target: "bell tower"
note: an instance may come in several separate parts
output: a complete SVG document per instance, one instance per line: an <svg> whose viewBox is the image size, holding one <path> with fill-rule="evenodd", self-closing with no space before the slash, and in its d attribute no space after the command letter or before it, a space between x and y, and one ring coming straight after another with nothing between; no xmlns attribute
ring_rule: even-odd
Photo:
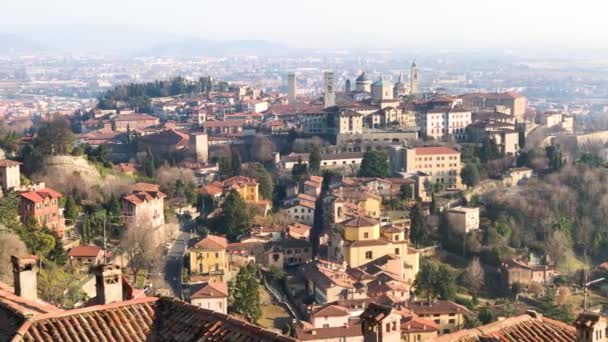
<svg viewBox="0 0 608 342"><path fill-rule="evenodd" d="M410 95L413 96L417 96L419 93L419 81L418 77L419 77L418 73L418 69L415 60L414 60L411 65L410 70Z"/></svg>

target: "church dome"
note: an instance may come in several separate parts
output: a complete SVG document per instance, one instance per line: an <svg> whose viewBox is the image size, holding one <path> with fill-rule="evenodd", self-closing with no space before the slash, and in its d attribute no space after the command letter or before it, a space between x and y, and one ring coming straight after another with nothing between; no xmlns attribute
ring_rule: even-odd
<svg viewBox="0 0 608 342"><path fill-rule="evenodd" d="M357 76L356 82L368 82L372 80L364 73L366 72L362 72L360 76L358 78Z"/></svg>

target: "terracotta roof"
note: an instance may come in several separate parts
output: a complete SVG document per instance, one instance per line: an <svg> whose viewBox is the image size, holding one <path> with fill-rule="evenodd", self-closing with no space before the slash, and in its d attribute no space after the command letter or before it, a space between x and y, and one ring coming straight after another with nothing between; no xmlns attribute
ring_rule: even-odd
<svg viewBox="0 0 608 342"><path fill-rule="evenodd" d="M290 233L294 233L302 235L308 233L312 228L311 226L299 223L296 223L292 224L287 227Z"/></svg>
<svg viewBox="0 0 608 342"><path fill-rule="evenodd" d="M434 321L418 317L418 316L413 315L409 316L403 318L401 322L401 329L402 333L407 333L405 334L414 333L429 332L438 331L438 326Z"/></svg>
<svg viewBox="0 0 608 342"><path fill-rule="evenodd" d="M162 199L167 196L165 194L159 191L140 191L123 196L123 200L125 200L136 205L146 202L149 202L153 200Z"/></svg>
<svg viewBox="0 0 608 342"><path fill-rule="evenodd" d="M0 167L10 167L17 166L22 164L21 162L5 159L1 159L0 162Z"/></svg>
<svg viewBox="0 0 608 342"><path fill-rule="evenodd" d="M161 145L173 145L179 147L186 147L189 143L189 136L186 134L173 129L169 129L160 132L147 135L140 137L140 141L148 144Z"/></svg>
<svg viewBox="0 0 608 342"><path fill-rule="evenodd" d="M100 247L96 246L74 246L76 247L72 247L68 253L68 256L73 257L95 257L99 255L99 254L102 250Z"/></svg>
<svg viewBox="0 0 608 342"><path fill-rule="evenodd" d="M419 315L434 314L462 313L468 313L469 311L466 307L447 300L440 300L430 303L424 301L412 302L408 302L407 309L412 311Z"/></svg>
<svg viewBox="0 0 608 342"><path fill-rule="evenodd" d="M231 127L240 127L244 126L247 122L244 120L228 120L224 121L205 121L202 125L206 128Z"/></svg>
<svg viewBox="0 0 608 342"><path fill-rule="evenodd" d="M13 316L23 320L29 317L56 312L62 312L63 310L41 300L29 300L15 294L14 288L0 281L0 311L4 311ZM2 332L0 326L0 333Z"/></svg>
<svg viewBox="0 0 608 342"><path fill-rule="evenodd" d="M112 341L246 341L296 341L291 338L283 336L237 319L231 316L194 306L173 298L145 297L128 301L38 316L27 321L18 331L15 340L30 341Z"/></svg>
<svg viewBox="0 0 608 342"><path fill-rule="evenodd" d="M374 226L379 224L379 221L369 218L367 218L363 216L359 216L352 219L348 220L343 223L344 226L351 227L365 227Z"/></svg>
<svg viewBox="0 0 608 342"><path fill-rule="evenodd" d="M207 235L205 238L195 244L196 249L197 248L204 249L226 249L228 245L226 238L218 236L211 235Z"/></svg>
<svg viewBox="0 0 608 342"><path fill-rule="evenodd" d="M202 285L202 287L192 294L190 298L223 298L228 296L228 288L226 283L222 282L209 282Z"/></svg>
<svg viewBox="0 0 608 342"><path fill-rule="evenodd" d="M365 311L360 316L362 320L370 321L376 323L376 324L380 322L389 315L393 312L393 308L383 305L371 302L367 307Z"/></svg>
<svg viewBox="0 0 608 342"><path fill-rule="evenodd" d="M498 342L572 342L576 341L576 329L562 322L546 318L534 313L535 314L526 314L509 318L475 328L463 330L450 334L443 335L430 340L434 342L483 342L487 341Z"/></svg>
<svg viewBox="0 0 608 342"><path fill-rule="evenodd" d="M136 121L155 120L159 120L158 118L147 114L141 113L135 113L131 114L121 114L115 117L113 121Z"/></svg>
<svg viewBox="0 0 608 342"><path fill-rule="evenodd" d="M159 191L160 189L160 185L151 183L149 183L140 182L133 184L131 187L132 191Z"/></svg>
<svg viewBox="0 0 608 342"><path fill-rule="evenodd" d="M61 197L60 193L52 189L47 187L36 191L31 191L21 192L19 195L24 198L35 203L43 202L47 198L56 199Z"/></svg>
<svg viewBox="0 0 608 342"><path fill-rule="evenodd" d="M461 153L457 150L453 148L447 147L439 146L437 147L420 147L414 148L417 155L425 155L444 154L459 154Z"/></svg>
<svg viewBox="0 0 608 342"><path fill-rule="evenodd" d="M362 337L362 329L361 325L354 324L344 327L313 328L311 329L295 329L295 334L297 339L301 341L325 341L330 340L332 341L337 340L343 337L345 338L352 337Z"/></svg>
<svg viewBox="0 0 608 342"><path fill-rule="evenodd" d="M342 316L346 316L350 315L348 309L337 305L332 304L328 304L326 305L321 307L314 310L310 315L313 317L321 317L325 316L330 317Z"/></svg>

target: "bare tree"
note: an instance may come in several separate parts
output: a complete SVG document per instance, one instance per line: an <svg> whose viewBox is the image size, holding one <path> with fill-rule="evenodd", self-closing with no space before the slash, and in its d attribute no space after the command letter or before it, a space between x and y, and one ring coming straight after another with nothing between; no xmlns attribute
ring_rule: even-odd
<svg viewBox="0 0 608 342"><path fill-rule="evenodd" d="M150 223L146 223L142 224L135 224L128 227L121 239L120 245L127 257L129 265L133 272L134 277L133 281L135 281L139 272L143 270L151 270L155 264L161 257L160 249L157 241L155 229Z"/></svg>
<svg viewBox="0 0 608 342"><path fill-rule="evenodd" d="M485 282L485 272L480 262L478 257L475 257L469 264L466 269L463 275L463 281L469 288L472 294L477 294L482 287L484 286Z"/></svg>
<svg viewBox="0 0 608 342"><path fill-rule="evenodd" d="M261 135L256 135L253 141L251 148L251 154L252 160L257 161L261 163L265 163L273 160L273 153L276 149L274 144L268 137Z"/></svg>
<svg viewBox="0 0 608 342"><path fill-rule="evenodd" d="M22 242L18 235L8 232L4 232L0 231L0 281L10 283L12 279L12 272L11 255L20 255L27 254L27 249L23 241ZM0 227L0 229L4 227Z"/></svg>
<svg viewBox="0 0 608 342"><path fill-rule="evenodd" d="M571 249L571 245L569 240L565 234L561 230L556 230L550 234L548 238L544 243L543 247L546 255L548 256L550 260L558 265L564 262L567 258L567 254Z"/></svg>

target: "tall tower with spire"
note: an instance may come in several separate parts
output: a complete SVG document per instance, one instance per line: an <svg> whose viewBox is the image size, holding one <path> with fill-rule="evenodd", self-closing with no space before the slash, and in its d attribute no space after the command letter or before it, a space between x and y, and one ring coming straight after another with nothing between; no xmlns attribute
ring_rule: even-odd
<svg viewBox="0 0 608 342"><path fill-rule="evenodd" d="M393 90L393 96L396 100L397 99L402 96L406 96L408 94L407 90L407 86L405 82L404 84L403 77L403 73L400 73L399 76L397 83L395 83Z"/></svg>
<svg viewBox="0 0 608 342"><path fill-rule="evenodd" d="M418 77L419 77L418 73L418 69L415 60L414 60L411 65L410 70L410 95L413 96L417 96L419 93L419 81Z"/></svg>

